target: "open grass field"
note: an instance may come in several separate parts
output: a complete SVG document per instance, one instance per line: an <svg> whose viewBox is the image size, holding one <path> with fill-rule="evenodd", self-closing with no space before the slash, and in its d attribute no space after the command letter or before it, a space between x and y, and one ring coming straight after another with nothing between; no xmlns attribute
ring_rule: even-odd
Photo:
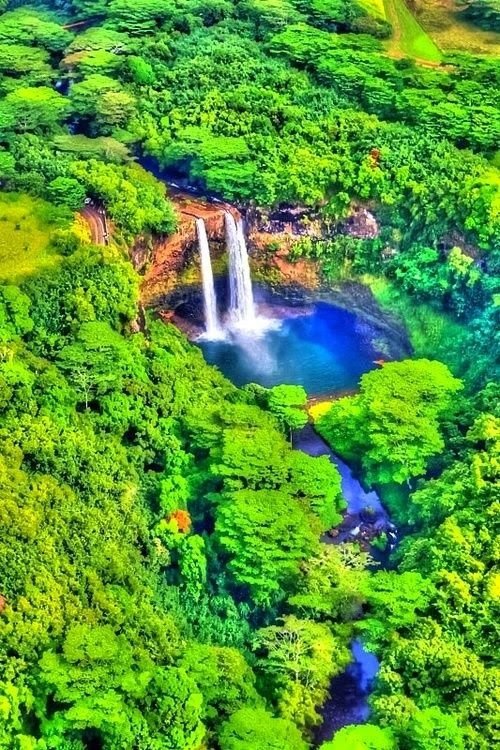
<svg viewBox="0 0 500 750"><path fill-rule="evenodd" d="M463 19L455 7L454 0L417 0L416 17L421 25L443 51L460 51L472 53L500 56L500 34L493 31L486 31Z"/></svg>
<svg viewBox="0 0 500 750"><path fill-rule="evenodd" d="M387 49L390 56L397 57L411 57L424 64L439 64L443 58L439 48L418 22L403 0L384 0L387 20L393 25L393 34L387 43Z"/></svg>
<svg viewBox="0 0 500 750"><path fill-rule="evenodd" d="M358 0L358 5L364 10L375 17L380 18L386 20L386 12L384 2L384 0Z"/></svg>
<svg viewBox="0 0 500 750"><path fill-rule="evenodd" d="M59 264L60 257L50 246L51 233L60 226L68 226L68 222L49 204L25 195L0 193L0 282L19 283L32 274Z"/></svg>

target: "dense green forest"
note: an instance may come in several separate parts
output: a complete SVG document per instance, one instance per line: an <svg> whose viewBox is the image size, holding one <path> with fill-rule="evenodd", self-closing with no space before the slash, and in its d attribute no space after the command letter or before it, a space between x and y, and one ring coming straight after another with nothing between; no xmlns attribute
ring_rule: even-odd
<svg viewBox="0 0 500 750"><path fill-rule="evenodd" d="M392 26L363 3L338 0L55 0L44 4L2 0L0 20L0 706L0 747L12 750L308 750L332 679L349 664L352 637L362 637L381 660L369 724L343 728L321 750L488 750L498 742L500 584L498 536L500 449L500 410L498 397L500 220L500 62L492 57L449 52L434 66L386 54ZM175 232L177 217L163 184L137 162L144 157L215 196L266 211L286 203L310 208L334 229L356 204L370 206L381 226L378 238L362 240L332 232L332 238L298 243L294 254L318 261L327 284L347 276L387 283L385 303L415 327L421 314L446 322L455 335L435 348L431 333L412 359L388 364L363 376L357 393L340 399L317 421L317 430L381 495L405 533L389 570L381 570L358 544L322 545L321 534L339 524L344 507L338 471L326 457L312 458L290 447L289 432L305 424L304 394L285 387L232 386L179 331L140 309L140 281L126 253L135 237ZM88 197L105 205L116 231L110 246L93 246L76 215ZM480 26L498 28L498 0L472 0L461 12Z"/></svg>

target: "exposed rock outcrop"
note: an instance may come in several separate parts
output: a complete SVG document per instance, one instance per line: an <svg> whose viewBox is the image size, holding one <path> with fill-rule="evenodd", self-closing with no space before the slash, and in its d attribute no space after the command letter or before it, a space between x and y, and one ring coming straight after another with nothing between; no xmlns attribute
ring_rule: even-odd
<svg viewBox="0 0 500 750"><path fill-rule="evenodd" d="M325 240L342 234L365 239L377 237L380 230L376 219L366 206L354 206L351 215L343 221L336 223L321 218L317 210L301 206L285 206L268 213L249 206L244 211L253 276L256 280L264 279L268 282L314 290L322 286L318 264L305 258L293 259L292 250L295 243L309 239L313 241ZM212 199L206 199L178 191L170 195L179 213L178 231L170 237L143 237L138 239L132 251L134 266L143 276L141 300L146 307L170 306L178 290L200 281L197 259L198 246L195 219L202 218L205 222L216 273L221 273L225 246L225 214L228 210L238 219L241 213L234 206Z"/></svg>
<svg viewBox="0 0 500 750"><path fill-rule="evenodd" d="M353 209L352 213L340 226L340 233L349 235L358 239L373 239L379 236L380 230L377 220L373 214L366 207L360 206Z"/></svg>
<svg viewBox="0 0 500 750"><path fill-rule="evenodd" d="M269 212L265 212L252 208L246 211L246 218L250 233L265 234L276 237L286 237L290 242L305 237L314 237L320 239L329 233L329 227L325 226L325 222L321 220L315 210L301 206L286 206Z"/></svg>
<svg viewBox="0 0 500 750"><path fill-rule="evenodd" d="M319 268L316 262L303 258L296 260L292 260L291 252L296 239L287 232L276 234L269 234L265 232L251 231L249 237L249 246L253 271L256 278L264 278L268 281L288 285L297 285L310 290L317 289L321 284Z"/></svg>

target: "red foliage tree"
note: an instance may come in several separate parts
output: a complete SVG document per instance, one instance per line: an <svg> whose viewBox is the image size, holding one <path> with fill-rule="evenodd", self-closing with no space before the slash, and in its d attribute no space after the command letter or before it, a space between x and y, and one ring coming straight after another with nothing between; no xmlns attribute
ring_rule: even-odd
<svg viewBox="0 0 500 750"><path fill-rule="evenodd" d="M190 530L191 526L191 519L188 510L178 509L171 514L169 520L173 520L175 521L180 532L186 533Z"/></svg>

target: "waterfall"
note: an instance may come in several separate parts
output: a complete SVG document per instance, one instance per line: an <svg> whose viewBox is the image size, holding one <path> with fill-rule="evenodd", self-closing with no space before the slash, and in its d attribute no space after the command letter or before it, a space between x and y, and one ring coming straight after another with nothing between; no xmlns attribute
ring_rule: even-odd
<svg viewBox="0 0 500 750"><path fill-rule="evenodd" d="M206 338L217 338L221 336L221 329L218 317L216 295L207 234L204 220L197 217L196 222L201 268L203 289Z"/></svg>
<svg viewBox="0 0 500 750"><path fill-rule="evenodd" d="M229 311L231 321L239 327L250 328L254 326L256 319L251 278L248 255L243 227L243 223L241 219L236 222L230 211L225 213L226 238L228 253L230 297Z"/></svg>

